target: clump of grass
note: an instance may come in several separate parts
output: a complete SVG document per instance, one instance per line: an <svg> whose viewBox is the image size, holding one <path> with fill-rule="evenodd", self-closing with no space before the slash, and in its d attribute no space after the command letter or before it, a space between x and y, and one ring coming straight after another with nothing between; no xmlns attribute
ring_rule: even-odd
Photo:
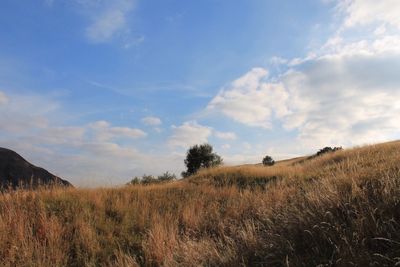
<svg viewBox="0 0 400 267"><path fill-rule="evenodd" d="M76 189L72 188L55 188L9 191L0 194L0 266L236 266L393 266L400 263L400 142L383 144L339 151L292 164L277 164L267 168L259 166L222 167L203 171L185 180L145 185L132 185L120 188Z"/></svg>

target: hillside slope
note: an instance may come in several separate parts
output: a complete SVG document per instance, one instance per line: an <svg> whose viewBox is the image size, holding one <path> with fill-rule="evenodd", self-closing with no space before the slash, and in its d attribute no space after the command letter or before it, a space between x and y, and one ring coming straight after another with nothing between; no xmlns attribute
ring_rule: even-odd
<svg viewBox="0 0 400 267"><path fill-rule="evenodd" d="M11 150L4 148L0 148L0 188L5 188L10 187L15 188L20 186L25 187L36 187L39 185L55 185L72 186L69 182L62 179L50 173L46 170L42 168L37 167L31 164L18 154Z"/></svg>
<svg viewBox="0 0 400 267"><path fill-rule="evenodd" d="M147 186L138 185L105 189L52 189L4 193L0 195L0 266L399 266L400 259L400 142L393 142L341 151L293 164L279 165L271 167L254 166L226 167L204 171L193 177L181 181Z"/></svg>

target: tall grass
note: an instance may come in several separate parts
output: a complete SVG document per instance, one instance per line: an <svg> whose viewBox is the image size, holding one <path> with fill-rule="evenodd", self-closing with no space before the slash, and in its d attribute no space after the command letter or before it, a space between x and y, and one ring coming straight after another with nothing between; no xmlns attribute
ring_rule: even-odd
<svg viewBox="0 0 400 267"><path fill-rule="evenodd" d="M341 151L302 162L265 167L260 166L226 167L204 171L191 178L165 184L143 186L139 185L116 188L82 189L44 189L35 191L21 190L7 192L0 194L0 266L241 266L393 266L400 263L400 143L395 142Z"/></svg>

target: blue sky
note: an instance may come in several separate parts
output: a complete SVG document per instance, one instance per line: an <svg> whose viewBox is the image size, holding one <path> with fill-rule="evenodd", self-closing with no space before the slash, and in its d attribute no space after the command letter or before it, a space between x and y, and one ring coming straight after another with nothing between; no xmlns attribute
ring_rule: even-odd
<svg viewBox="0 0 400 267"><path fill-rule="evenodd" d="M183 162L186 149L192 144L210 142L228 164L259 162L266 153L278 159L311 153L326 145L354 146L399 138L398 119L394 114L400 110L400 79L397 74L400 64L400 18L400 4L395 0L385 0L377 4L371 0L247 1L207 0L201 1L145 0L58 0L14 1L4 0L0 5L0 146L12 148L36 164L40 165L78 185L87 186L122 184L137 174L159 174L165 171L179 173L184 169Z"/></svg>

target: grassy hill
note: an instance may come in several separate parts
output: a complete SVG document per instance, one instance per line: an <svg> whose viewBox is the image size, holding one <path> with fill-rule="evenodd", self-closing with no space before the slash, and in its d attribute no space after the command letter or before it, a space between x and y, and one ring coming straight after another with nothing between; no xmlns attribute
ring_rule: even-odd
<svg viewBox="0 0 400 267"><path fill-rule="evenodd" d="M224 167L206 170L186 179L169 183L145 186L139 185L118 188L80 189L43 189L35 191L14 191L0 194L0 266L7 266L241 266L400 266L400 141L382 144L340 151L311 159L298 159L279 163L272 167L252 166Z"/></svg>

